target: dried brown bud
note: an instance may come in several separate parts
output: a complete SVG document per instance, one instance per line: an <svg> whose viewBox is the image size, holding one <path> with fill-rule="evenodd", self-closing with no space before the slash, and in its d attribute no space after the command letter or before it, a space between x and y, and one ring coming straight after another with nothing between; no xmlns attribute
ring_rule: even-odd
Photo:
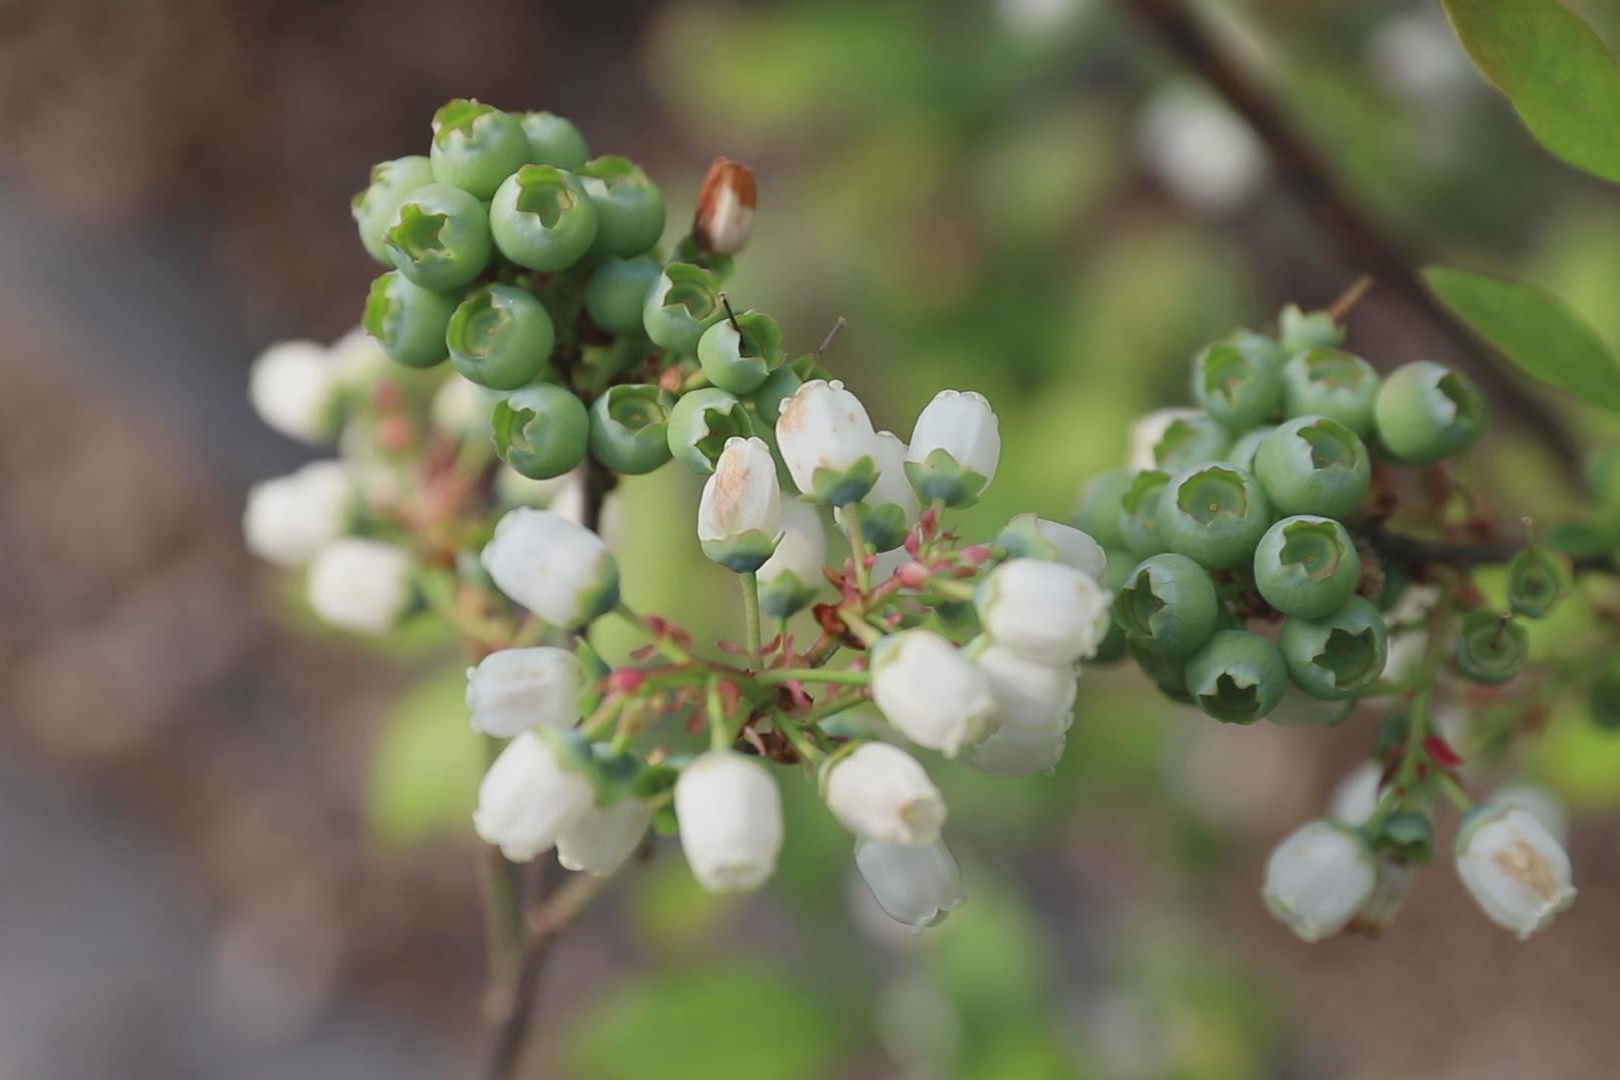
<svg viewBox="0 0 1620 1080"><path fill-rule="evenodd" d="M718 156L707 170L697 201L692 230L693 237L701 249L714 254L733 255L744 250L750 236L756 201L756 186L752 169Z"/></svg>

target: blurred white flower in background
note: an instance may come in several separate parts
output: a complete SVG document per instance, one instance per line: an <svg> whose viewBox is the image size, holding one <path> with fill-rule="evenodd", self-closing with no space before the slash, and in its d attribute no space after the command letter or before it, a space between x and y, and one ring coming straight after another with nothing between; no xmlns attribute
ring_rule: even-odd
<svg viewBox="0 0 1620 1080"><path fill-rule="evenodd" d="M1269 177L1269 164L1262 145L1244 121L1221 102L1194 84L1178 82L1159 88L1140 111L1136 124L1136 147L1144 169L1177 201L1195 212L1216 216L1232 211L1256 195Z"/></svg>

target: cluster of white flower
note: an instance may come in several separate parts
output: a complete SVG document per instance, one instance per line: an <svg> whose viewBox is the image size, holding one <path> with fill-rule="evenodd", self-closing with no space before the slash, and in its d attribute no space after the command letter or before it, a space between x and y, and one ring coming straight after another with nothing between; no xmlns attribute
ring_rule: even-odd
<svg viewBox="0 0 1620 1080"><path fill-rule="evenodd" d="M987 773L1025 775L1052 770L1062 752L1075 698L1079 663L1094 654L1108 628L1111 596L1099 583L1106 557L1094 539L1068 526L1022 514L990 545L951 552L936 522L941 511L975 502L995 474L1000 450L996 416L980 394L943 391L919 416L909 445L891 433L875 431L861 402L839 383L812 379L782 404L773 434L798 498L785 498L775 455L759 436L728 439L702 492L697 534L707 557L756 583L761 612L782 621L822 596L828 576L840 581L842 631L814 658L793 652L782 634L745 669L699 659L678 645L668 666L615 671L594 687L572 652L548 646L496 651L469 673L468 701L477 730L513 739L484 779L475 822L480 835L517 860L556 848L564 865L606 874L631 854L662 807L672 808L686 859L702 887L716 892L757 888L773 874L784 837L780 795L759 732L792 739L790 760L814 762L825 806L856 838L856 865L884 911L915 928L934 924L961 901L960 873L942 837L947 805L921 762L897 742L959 758ZM554 626L578 629L621 606L617 563L597 536L547 511L519 508L502 519L481 560L498 589ZM652 751L670 781L636 787L605 781L602 763L626 748L589 741L647 684L666 684L652 711L685 715L688 700L666 689L681 682L709 688L726 686L743 700L741 724L726 714L710 751L695 757ZM861 707L869 696L882 721L859 737L830 737L818 722ZM974 611L979 633L963 645L952 641L935 611L941 604ZM841 571L827 566L826 510L849 532L854 557ZM841 642L865 646L867 654L842 672L820 667ZM824 680L854 691L813 708L802 688ZM783 707L776 690L794 689L798 704ZM580 700L596 701L595 716L586 716Z"/></svg>

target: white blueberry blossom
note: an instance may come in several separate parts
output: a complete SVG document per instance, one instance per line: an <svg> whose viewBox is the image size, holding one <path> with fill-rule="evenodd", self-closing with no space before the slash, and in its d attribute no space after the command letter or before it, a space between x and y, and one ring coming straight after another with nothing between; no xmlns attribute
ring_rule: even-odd
<svg viewBox="0 0 1620 1080"><path fill-rule="evenodd" d="M413 601L411 579L412 561L408 552L387 543L356 537L343 537L321 549L310 562L305 590L311 607L322 619L337 627L361 634L382 634L391 629Z"/></svg>
<svg viewBox="0 0 1620 1080"><path fill-rule="evenodd" d="M484 548L480 559L499 590L552 625L571 629L581 627L613 608L619 600L619 575L617 563L600 536L549 511L520 507L507 512L497 524L492 540Z"/></svg>
<svg viewBox="0 0 1620 1080"><path fill-rule="evenodd" d="M611 874L636 851L651 822L652 812L647 803L639 799L627 798L606 807L591 807L576 820L558 834L556 845L558 861L565 869L600 876Z"/></svg>
<svg viewBox="0 0 1620 1080"><path fill-rule="evenodd" d="M293 473L258 483L249 490L243 523L246 545L253 553L279 566L296 566L308 561L322 548L344 534L353 516L357 493L347 467L340 461L317 461L306 464Z"/></svg>
<svg viewBox="0 0 1620 1080"><path fill-rule="evenodd" d="M893 726L912 741L952 758L985 734L997 708L986 675L948 640L929 630L917 628L884 637L873 649L871 684L874 702Z"/></svg>
<svg viewBox="0 0 1620 1080"><path fill-rule="evenodd" d="M812 380L803 384L782 406L775 428L780 455L803 499L835 507L854 502L870 491L877 481L880 444L864 405L838 381Z"/></svg>
<svg viewBox="0 0 1620 1080"><path fill-rule="evenodd" d="M1376 763L1368 760L1346 774L1335 788L1331 796L1328 815L1330 819L1351 826L1360 826L1371 817L1379 802L1382 794L1381 785L1384 769Z"/></svg>
<svg viewBox="0 0 1620 1080"><path fill-rule="evenodd" d="M894 844L864 839L857 842L855 853L857 869L880 907L894 920L909 926L916 932L938 924L964 902L960 871L955 859L942 839L923 845Z"/></svg>
<svg viewBox="0 0 1620 1080"><path fill-rule="evenodd" d="M1459 876L1487 917L1523 939L1548 926L1556 916L1572 904L1576 896L1568 854L1546 827L1533 813L1515 806L1487 806L1474 810L1465 821L1456 841L1456 865Z"/></svg>
<svg viewBox="0 0 1620 1080"><path fill-rule="evenodd" d="M705 890L718 893L759 888L774 873L784 831L779 788L767 768L757 759L727 750L716 750L702 755L683 769L673 792L682 848L695 878Z"/></svg>
<svg viewBox="0 0 1620 1080"><path fill-rule="evenodd" d="M859 501L839 508L836 513L840 524L850 513L858 516L863 540L878 552L886 552L900 547L916 522L920 511L920 504L906 472L907 445L891 432L880 430L877 434L877 482Z"/></svg>
<svg viewBox="0 0 1620 1080"><path fill-rule="evenodd" d="M935 396L917 418L906 452L906 473L921 500L956 507L973 505L993 479L1001 456L998 419L986 398L977 393L944 389Z"/></svg>
<svg viewBox="0 0 1620 1080"><path fill-rule="evenodd" d="M1299 828L1273 849L1266 866L1263 896L1268 909L1304 942L1315 942L1343 931L1372 894L1377 882L1377 866L1372 852L1357 831L1337 823L1318 819Z"/></svg>
<svg viewBox="0 0 1620 1080"><path fill-rule="evenodd" d="M781 533L782 509L775 461L766 443L757 437L728 439L704 487L699 506L697 531L705 556L738 573L756 572L771 556Z"/></svg>
<svg viewBox="0 0 1620 1080"><path fill-rule="evenodd" d="M490 654L467 672L466 700L474 730L500 737L512 737L537 726L563 730L572 728L580 718L578 700L584 681L581 662L572 651L550 646L504 649Z"/></svg>
<svg viewBox="0 0 1620 1080"><path fill-rule="evenodd" d="M1032 511L1015 516L995 539L994 546L1013 557L1028 557L1056 561L1074 568L1099 581L1103 578L1107 564L1107 556L1101 545L1087 533L1071 526L1041 518Z"/></svg>
<svg viewBox="0 0 1620 1080"><path fill-rule="evenodd" d="M920 763L904 751L886 743L868 742L833 760L822 779L826 804L840 823L860 837L895 844L928 844L937 840L947 814L945 802Z"/></svg>
<svg viewBox="0 0 1620 1080"><path fill-rule="evenodd" d="M252 364L249 377L249 397L254 408L268 426L289 438L315 445L331 441L338 434L340 389L338 374L326 347L312 341L297 340L274 343L258 356Z"/></svg>
<svg viewBox="0 0 1620 1080"><path fill-rule="evenodd" d="M975 601L982 627L993 642L1008 646L1032 658L1054 664L1070 663L1095 655L1110 626L1112 595L1090 576L1063 563L1017 557L1001 564L980 584Z"/></svg>
<svg viewBox="0 0 1620 1080"><path fill-rule="evenodd" d="M525 862L556 846L559 835L582 819L593 805L594 793L588 778L570 767L552 743L533 732L526 732L513 739L490 766L480 785L473 824L481 839L500 848L508 860Z"/></svg>
<svg viewBox="0 0 1620 1080"><path fill-rule="evenodd" d="M820 512L813 505L789 499L781 508L782 537L771 556L757 572L761 611L769 618L785 619L811 603L825 582L823 571L827 556L827 540Z"/></svg>

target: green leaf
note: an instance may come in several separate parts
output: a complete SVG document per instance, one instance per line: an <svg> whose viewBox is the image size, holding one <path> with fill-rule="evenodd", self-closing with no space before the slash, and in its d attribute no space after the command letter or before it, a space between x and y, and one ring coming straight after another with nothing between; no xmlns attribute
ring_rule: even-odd
<svg viewBox="0 0 1620 1080"><path fill-rule="evenodd" d="M1546 148L1570 164L1611 181L1620 182L1620 67L1596 33L1558 0L1443 0L1443 5L1460 39L1479 69L1508 96L1524 123Z"/></svg>
<svg viewBox="0 0 1620 1080"><path fill-rule="evenodd" d="M479 736L469 726L465 701L465 675L455 670L435 674L407 689L391 710L373 744L366 792L365 819L371 839L386 850L403 851L441 834L472 838L471 815L483 766Z"/></svg>
<svg viewBox="0 0 1620 1080"><path fill-rule="evenodd" d="M1426 282L1442 303L1479 335L1537 381L1571 392L1609 409L1620 409L1620 367L1599 337L1559 299L1541 290L1508 280L1433 265L1423 270Z"/></svg>
<svg viewBox="0 0 1620 1080"><path fill-rule="evenodd" d="M727 965L648 975L607 992L588 1012L570 1023L563 1055L567 1075L594 1080L712 1080L723 1077L768 1076L778 1080L806 1080L843 1074L837 1065L848 1049L847 1027L826 999L807 989L801 980L752 965Z"/></svg>

